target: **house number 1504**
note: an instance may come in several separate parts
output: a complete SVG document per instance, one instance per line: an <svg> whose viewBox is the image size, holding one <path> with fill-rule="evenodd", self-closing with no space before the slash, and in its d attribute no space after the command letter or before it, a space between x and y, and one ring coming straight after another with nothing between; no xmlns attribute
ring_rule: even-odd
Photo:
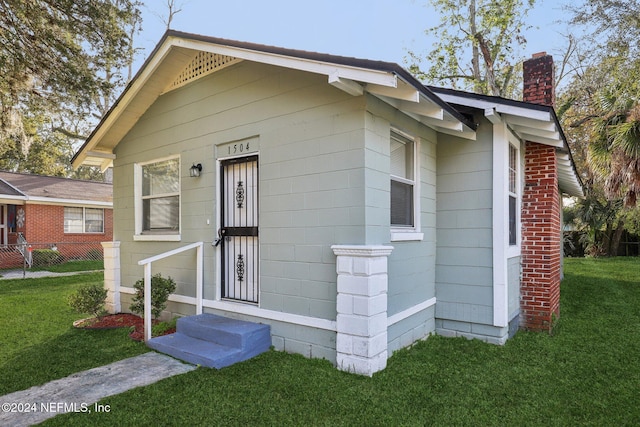
<svg viewBox="0 0 640 427"><path fill-rule="evenodd" d="M241 142L243 143L239 143L233 144L228 146L228 154L235 154L240 153L247 152L251 149L250 148L249 142Z"/></svg>

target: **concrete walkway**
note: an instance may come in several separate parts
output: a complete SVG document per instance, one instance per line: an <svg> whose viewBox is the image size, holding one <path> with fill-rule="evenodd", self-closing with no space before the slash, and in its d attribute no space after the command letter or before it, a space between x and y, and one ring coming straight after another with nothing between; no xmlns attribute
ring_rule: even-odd
<svg viewBox="0 0 640 427"><path fill-rule="evenodd" d="M66 276L87 273L93 272L91 271L82 271L62 273L57 273L49 271L32 271L28 270L24 271L21 269L17 269L15 270L10 270L0 271L0 280L7 279L34 278L49 277L62 276Z"/></svg>
<svg viewBox="0 0 640 427"><path fill-rule="evenodd" d="M104 366L77 373L67 377L25 390L12 393L0 397L0 426L7 427L28 426L42 422L60 413L69 412L82 412L88 414L95 411L111 409L94 405L98 400L138 387L148 385L169 377L195 370L196 366L183 363L168 356L153 352L143 354Z"/></svg>

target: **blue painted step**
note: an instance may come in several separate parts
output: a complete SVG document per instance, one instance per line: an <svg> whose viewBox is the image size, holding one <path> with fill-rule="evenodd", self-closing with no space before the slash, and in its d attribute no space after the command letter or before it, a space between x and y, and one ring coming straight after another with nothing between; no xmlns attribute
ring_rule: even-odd
<svg viewBox="0 0 640 427"><path fill-rule="evenodd" d="M266 325L228 318L209 313L177 319L177 333L153 338L146 343L153 349L191 363L219 369L253 357L268 350L271 345L270 326Z"/></svg>

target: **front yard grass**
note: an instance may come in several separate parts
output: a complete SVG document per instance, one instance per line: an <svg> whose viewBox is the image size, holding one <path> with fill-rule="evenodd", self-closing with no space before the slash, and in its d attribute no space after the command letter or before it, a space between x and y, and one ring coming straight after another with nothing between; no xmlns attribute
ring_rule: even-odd
<svg viewBox="0 0 640 427"><path fill-rule="evenodd" d="M148 351L144 345L127 338L128 331L123 329L113 330L92 331L75 329L72 325L73 321L83 317L72 310L67 303L68 296L84 283L103 282L103 273L90 273L70 276L28 279L0 280L0 326L2 330L0 334L0 395L24 389L66 376L79 371L99 366Z"/></svg>
<svg viewBox="0 0 640 427"><path fill-rule="evenodd" d="M640 353L640 258L612 259L566 259L566 277L562 285L561 317L553 334L520 332L503 347L473 341L434 336L409 349L396 352L385 370L369 378L338 371L328 362L272 351L245 362L218 371L204 368L105 399L99 403L109 406L109 413L64 414L47 421L45 425L63 426L84 425L326 425L372 426L401 425L494 425L498 426L545 425L640 425ZM125 333L102 334L95 331L70 331L65 321L42 332L42 340L11 354L17 368L35 374L40 366L62 358L81 359L86 356L77 347L88 349L93 346L109 351L115 345L111 358L123 358L145 349L128 342ZM49 345L70 337L76 340L74 345ZM5 385L6 373L0 376L0 387ZM22 354L34 357L30 360L19 360ZM56 287L50 282L46 287L51 290Z"/></svg>

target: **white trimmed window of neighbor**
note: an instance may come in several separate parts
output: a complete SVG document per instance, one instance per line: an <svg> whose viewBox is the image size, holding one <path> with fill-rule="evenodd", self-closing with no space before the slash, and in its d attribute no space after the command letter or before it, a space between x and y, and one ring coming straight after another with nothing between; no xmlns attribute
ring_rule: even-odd
<svg viewBox="0 0 640 427"><path fill-rule="evenodd" d="M418 173L420 169L418 164L419 142L411 136L396 129L392 129L390 135L390 211L391 241L403 241L422 240L424 235L420 231L420 195Z"/></svg>
<svg viewBox="0 0 640 427"><path fill-rule="evenodd" d="M134 164L135 228L134 240L165 241L180 241L180 160L177 156L141 163Z"/></svg>
<svg viewBox="0 0 640 427"><path fill-rule="evenodd" d="M67 234L94 233L104 233L104 209L98 208L70 207L64 207L64 233Z"/></svg>

